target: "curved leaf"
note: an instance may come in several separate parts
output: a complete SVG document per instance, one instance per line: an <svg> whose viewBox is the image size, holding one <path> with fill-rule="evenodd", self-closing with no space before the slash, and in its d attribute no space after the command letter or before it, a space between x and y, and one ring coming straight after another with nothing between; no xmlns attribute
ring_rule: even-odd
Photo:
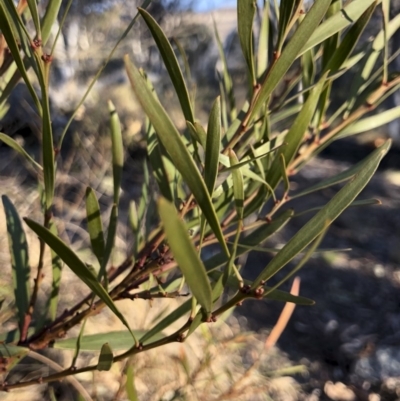
<svg viewBox="0 0 400 401"><path fill-rule="evenodd" d="M168 72L177 94L185 119L193 124L194 124L194 116L189 94L184 78L177 59L171 45L161 28L149 13L140 7L138 10L150 30L160 52Z"/></svg>
<svg viewBox="0 0 400 401"><path fill-rule="evenodd" d="M3 133L0 133L0 140L10 147L12 148L23 156L29 162L36 168L41 171L43 170L42 166L33 159L25 150L22 146L17 143L14 139Z"/></svg>

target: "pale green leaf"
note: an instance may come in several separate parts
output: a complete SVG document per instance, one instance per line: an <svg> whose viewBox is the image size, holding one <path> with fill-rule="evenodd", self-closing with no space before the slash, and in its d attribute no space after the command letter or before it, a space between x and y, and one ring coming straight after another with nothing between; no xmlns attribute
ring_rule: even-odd
<svg viewBox="0 0 400 401"><path fill-rule="evenodd" d="M179 217L174 206L164 198L160 198L158 202L159 213L164 227L164 230L174 257L193 295L197 300L200 305L204 308L207 313L211 313L212 304L211 291L211 287L203 264L201 261L193 243L189 237L185 225Z"/></svg>

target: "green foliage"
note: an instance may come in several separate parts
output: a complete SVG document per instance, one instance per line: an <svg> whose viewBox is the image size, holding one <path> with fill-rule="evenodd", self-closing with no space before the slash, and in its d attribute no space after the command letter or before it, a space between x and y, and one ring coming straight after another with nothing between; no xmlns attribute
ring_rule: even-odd
<svg viewBox="0 0 400 401"><path fill-rule="evenodd" d="M331 142L387 123L400 116L399 107L373 117L364 117L400 86L400 77L388 77L388 41L400 26L400 18L388 19L389 2L384 2L384 26L376 39L365 46L359 44L364 30L380 1L354 0L342 8L342 1L317 0L306 13L302 1L280 1L276 31L274 31L269 1L264 2L259 29L254 30L256 2L238 0L238 31L250 84L247 101L238 113L229 66L216 28L217 44L223 64L220 86L221 93L211 106L207 128L195 117L195 109L176 55L166 35L150 14L141 7L87 89L76 109L82 104L118 45L133 26L139 15L143 18L159 50L176 93L188 129L179 130L159 100L149 80L127 54L124 59L128 79L146 117L145 138L152 176L146 166L141 201L130 203L129 218L135 245L118 267L111 264L118 225L124 156L123 134L117 111L112 103L108 103L112 149L110 157L113 178L112 205L109 217L103 215L94 189L87 182L86 201L87 230L93 258L78 255L67 242L58 237L57 220L53 217L54 195L57 185L57 159L67 130L76 112L64 128L58 147L54 147L49 96L49 73L52 59L42 49L56 20L61 2L51 0L42 18L35 1L28 1L24 8L16 8L12 1L0 0L0 20L2 33L13 60L1 70L6 81L0 97L4 101L17 81L14 70L27 86L42 122L42 162L35 160L19 143L0 132L0 139L33 166L43 190L43 225L26 216L24 226L11 200L2 196L6 216L15 296L15 329L1 336L13 359L26 354L29 349L43 349L52 345L58 349L75 349L75 362L80 350L100 351L98 364L79 369L70 368L42 379L48 382L85 371L110 370L112 363L172 342L182 341L199 326L208 324L244 300L251 299L261 302L265 298L311 306L313 301L266 285L267 281L299 255L301 259L279 285L302 267L318 248L319 242L331 223L350 206L375 203L375 200L355 200L373 175L390 146L389 140L364 160L340 174L292 194L291 177ZM327 204L316 210L307 223L279 250L264 247L265 241L293 219L291 200L342 182L347 182ZM156 320L147 331L129 326L127 318L117 307L117 300L126 299L177 298L184 295L191 297ZM127 327L125 331L86 335L83 326L78 338L60 339L64 334L106 307ZM90 291L62 314L57 314L63 262ZM249 281L240 271L237 257L261 249L274 255L255 280ZM335 80L354 66L362 71L354 78L348 99L335 111L330 105L331 88ZM52 254L52 290L43 309L37 304L46 247ZM33 281L29 262L25 228L30 228L40 239L39 265ZM126 389L129 399L137 400L133 368L128 365ZM28 381L11 384L3 383L4 391L38 382ZM300 64L301 70L288 85L287 72ZM293 96L293 90L300 81L306 86ZM373 67L380 56L383 66ZM88 266L95 259L98 268ZM213 245L213 256L208 252Z"/></svg>

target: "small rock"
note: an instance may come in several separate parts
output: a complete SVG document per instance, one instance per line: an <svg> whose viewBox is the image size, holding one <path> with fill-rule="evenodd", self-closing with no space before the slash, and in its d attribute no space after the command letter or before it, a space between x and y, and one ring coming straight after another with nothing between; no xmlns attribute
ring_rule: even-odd
<svg viewBox="0 0 400 401"><path fill-rule="evenodd" d="M324 390L325 394L330 398L335 401L356 401L356 396L354 392L348 387L344 384L340 382L332 383L334 382L328 381L325 383Z"/></svg>

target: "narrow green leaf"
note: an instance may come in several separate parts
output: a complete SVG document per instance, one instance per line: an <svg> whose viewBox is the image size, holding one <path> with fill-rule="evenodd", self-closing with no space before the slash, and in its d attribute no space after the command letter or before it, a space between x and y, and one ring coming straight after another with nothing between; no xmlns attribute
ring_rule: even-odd
<svg viewBox="0 0 400 401"><path fill-rule="evenodd" d="M118 206L115 204L113 204L110 215L107 236L103 261L99 273L99 278L102 278L104 276L106 267L112 253L114 246L117 228L118 222Z"/></svg>
<svg viewBox="0 0 400 401"><path fill-rule="evenodd" d="M286 165L289 166L303 140L306 131L315 111L321 93L326 81L327 73L321 77L319 82L312 91L292 125L289 131L285 137L285 141L287 145L279 149L275 158L268 172L266 181L270 184L272 188L275 188L279 182L282 176L281 171L281 159L280 161L281 154L284 156Z"/></svg>
<svg viewBox="0 0 400 401"><path fill-rule="evenodd" d="M167 171L166 164L167 162L165 149L159 141L153 126L148 118L146 118L145 123L146 138L147 148L147 152L152 169L153 174L159 187L161 194L166 198L172 202L174 199L170 184L173 180L176 173L176 169L171 169L174 171ZM155 90L151 83L144 74L143 74L147 84L154 96L158 101L158 98ZM189 121L188 124L192 124Z"/></svg>
<svg viewBox="0 0 400 401"><path fill-rule="evenodd" d="M120 331L109 331L102 333L88 335L84 335L81 340L80 347L81 351L98 351L106 341L114 351L125 351L131 348L135 345L130 332L126 330ZM54 344L54 348L61 349L75 349L77 338L64 339L56 340ZM134 330L133 333L138 338L146 334L146 331L140 330ZM161 333L153 337L154 340L158 340L164 337ZM143 341L140 343L146 344L149 342Z"/></svg>
<svg viewBox="0 0 400 401"><path fill-rule="evenodd" d="M244 191L244 186L243 177L241 169L236 169L232 171L233 183L233 190L238 219L241 220L243 219L244 199L245 198ZM231 148L229 151L229 158L232 167L239 163L239 161L234 151Z"/></svg>
<svg viewBox="0 0 400 401"><path fill-rule="evenodd" d="M309 306L314 305L315 301L305 297L300 296L296 296L284 291L266 286L264 287L265 291L263 297L263 298L283 302L291 302L298 305ZM226 284L235 290L237 290L237 281L236 277L230 276ZM214 271L209 274L218 283L222 275L222 273L218 271ZM252 284L250 280L243 280L244 285L250 285Z"/></svg>
<svg viewBox="0 0 400 401"><path fill-rule="evenodd" d="M85 318L80 328L78 337L76 338L73 357L72 358L71 366L76 366L76 363L80 353L81 349L82 340L84 336L85 329L87 321Z"/></svg>
<svg viewBox="0 0 400 401"><path fill-rule="evenodd" d="M102 371L106 371L110 370L113 364L113 354L112 349L108 342L102 345L99 357L97 368L97 370Z"/></svg>
<svg viewBox="0 0 400 401"><path fill-rule="evenodd" d="M17 143L14 139L3 133L0 133L0 140L19 153L30 163L37 169L41 171L43 170L42 166L33 159L25 150L22 146Z"/></svg>
<svg viewBox="0 0 400 401"><path fill-rule="evenodd" d="M284 155L282 154L280 154L280 161L281 173L283 180L284 185L284 189L285 193L288 193L290 186L286 168L286 164Z"/></svg>
<svg viewBox="0 0 400 401"><path fill-rule="evenodd" d="M280 2L278 31L278 37L276 49L277 52L280 53L289 30L290 24L294 15L293 15L295 8L299 2L298 0L292 1L294 0L281 0Z"/></svg>
<svg viewBox="0 0 400 401"><path fill-rule="evenodd" d="M134 381L134 373L133 368L131 364L128 365L126 376L126 387L125 385L127 396L129 400L130 401L139 401L139 400L135 386Z"/></svg>
<svg viewBox="0 0 400 401"><path fill-rule="evenodd" d="M206 149L207 135L206 131L205 130L201 124L197 122L195 122L194 126L200 141L203 147L203 149Z"/></svg>
<svg viewBox="0 0 400 401"><path fill-rule="evenodd" d="M51 121L48 88L44 82L41 82L42 98L42 107L43 111L42 122L42 146L43 168L43 172L45 192L46 209L49 210L51 207L53 202L55 185L55 163L53 141L52 125Z"/></svg>
<svg viewBox="0 0 400 401"><path fill-rule="evenodd" d="M313 85L315 77L316 66L315 64L314 57L314 53L312 49L303 54L301 58L302 76L302 80L303 88L307 88ZM302 95L306 101L307 97L308 99L308 92L307 92Z"/></svg>
<svg viewBox="0 0 400 401"><path fill-rule="evenodd" d="M330 222L326 220L325 225L325 229L317 237L311 244L295 267L291 269L289 273L285 275L285 277L281 279L270 289L266 291L266 296L270 292L272 292L282 286L286 282L306 264L319 246L322 240L326 233L328 226L329 228Z"/></svg>
<svg viewBox="0 0 400 401"><path fill-rule="evenodd" d="M269 18L270 10L270 0L264 0L264 3L261 18L261 25L259 35L258 43L257 66L257 78L261 78L265 74L268 64L269 28L270 22Z"/></svg>
<svg viewBox="0 0 400 401"><path fill-rule="evenodd" d="M175 166L192 192L198 204L202 210L210 226L214 232L224 250L228 253L220 225L205 184L198 170L179 133L160 103L154 98L136 67L130 62L128 57L125 55L125 63L129 78L134 91L146 114L149 118L156 131L158 136L171 158Z"/></svg>
<svg viewBox="0 0 400 401"><path fill-rule="evenodd" d="M139 249L139 245L141 240L141 235L139 227L139 219L137 207L135 201L131 201L129 207L129 223L133 233L134 237L134 242L133 255L136 257L137 254Z"/></svg>
<svg viewBox="0 0 400 401"><path fill-rule="evenodd" d="M390 6L390 0L381 0L382 6L382 12L384 40L383 63L383 83L386 83L388 80L388 66L389 52L388 29L389 20Z"/></svg>
<svg viewBox="0 0 400 401"><path fill-rule="evenodd" d="M217 97L212 107L208 122L207 135L205 154L205 162L204 181L210 195L211 197L212 195L217 177L219 160L221 136L221 121L220 97Z"/></svg>
<svg viewBox="0 0 400 401"><path fill-rule="evenodd" d="M25 315L28 311L30 298L30 286L29 282L30 278L30 274L28 246L25 234L17 211L9 198L3 194L2 199L6 220L7 226L9 250L11 258L13 286L14 288L15 303L17 310L19 327L22 328L24 323Z"/></svg>
<svg viewBox="0 0 400 401"><path fill-rule="evenodd" d="M356 200L351 203L348 207L349 208L353 207L366 206L376 205L380 205L383 203L378 199L372 198L370 199ZM294 217L302 216L302 215L310 213L321 210L325 206L317 206L298 213L296 213Z"/></svg>
<svg viewBox="0 0 400 401"><path fill-rule="evenodd" d="M62 271L63 263L61 259L53 249L51 249L52 267L52 287L49 300L49 308L48 306L49 314L50 321L54 321L57 315L57 311L59 298L59 294L61 282ZM53 220L50 223L50 230L54 235L58 237L58 233L57 228Z"/></svg>
<svg viewBox="0 0 400 401"><path fill-rule="evenodd" d="M47 4L45 12L41 24L41 32L42 42L45 46L50 36L53 25L56 20L61 6L62 0L52 0Z"/></svg>
<svg viewBox="0 0 400 401"><path fill-rule="evenodd" d="M161 28L149 13L140 7L138 10L149 28L156 43L175 89L178 96L185 119L193 124L194 122L194 116L189 94L182 72L175 54L170 43Z"/></svg>
<svg viewBox="0 0 400 401"><path fill-rule="evenodd" d="M329 18L314 30L310 32L309 39L302 47L299 56L308 50L309 50L333 35L345 29L359 19L360 17L376 0L353 0L337 13Z"/></svg>
<svg viewBox="0 0 400 401"><path fill-rule="evenodd" d="M86 209L88 229L93 252L98 260L101 267L105 253L105 245L103 229L99 204L95 193L93 189L87 186L86 193Z"/></svg>
<svg viewBox="0 0 400 401"><path fill-rule="evenodd" d="M40 39L41 39L41 30L39 14L38 7L36 1L37 0L27 0L28 5L32 18L36 31L36 37Z"/></svg>
<svg viewBox="0 0 400 401"><path fill-rule="evenodd" d="M387 152L390 146L390 141L388 141L374 152L374 156L363 167L354 177L351 181L342 188L312 219L307 222L275 256L260 274L254 282L252 288L257 288L261 282L267 280L271 277L288 263L309 244L326 228L326 222L332 223L353 201L371 179L381 160Z"/></svg>
<svg viewBox="0 0 400 401"><path fill-rule="evenodd" d="M127 322L124 317L118 309L109 295L102 285L98 281L95 276L75 253L71 248L47 229L29 218L24 218L24 220L27 224L41 239L45 241L47 245L57 253L63 261L78 277L83 283L87 285L94 295L98 296L120 320L129 330L136 344L136 340Z"/></svg>
<svg viewBox="0 0 400 401"><path fill-rule="evenodd" d="M315 305L315 301L312 300L308 298L300 296L295 296L287 292L280 290L277 289L273 290L269 287L265 287L265 293L264 298L277 301L284 302L290 302L296 304L296 305L309 306Z"/></svg>
<svg viewBox="0 0 400 401"><path fill-rule="evenodd" d="M290 199L295 199L317 191L340 183L345 181L353 177L365 164L369 163L370 160L374 158L375 154L371 153L370 155L353 166L346 170L334 176L320 182L300 192L290 196Z"/></svg>
<svg viewBox="0 0 400 401"><path fill-rule="evenodd" d="M124 156L122 136L121 129L120 121L118 115L112 102L108 100L108 107L110 115L111 136L112 140L112 149L113 171L114 193L114 203L118 205L121 184L122 178L122 172L124 160Z"/></svg>
<svg viewBox="0 0 400 401"><path fill-rule="evenodd" d="M358 121L350 125L338 134L337 139L373 130L383 125L387 124L396 119L400 118L400 106L398 106L393 108L379 113L370 117L365 118Z"/></svg>
<svg viewBox="0 0 400 401"><path fill-rule="evenodd" d="M180 219L176 211L175 206L162 197L158 202L159 213L163 224L165 233L175 259L184 276L186 281L194 296L207 313L211 313L212 304L211 287L203 264L200 259L198 254L191 240L188 235L185 225Z"/></svg>
<svg viewBox="0 0 400 401"><path fill-rule="evenodd" d="M254 87L256 83L256 79L254 62L253 43L253 22L256 10L256 0L238 0L237 5L238 32L241 48L248 67L248 70L251 84Z"/></svg>

